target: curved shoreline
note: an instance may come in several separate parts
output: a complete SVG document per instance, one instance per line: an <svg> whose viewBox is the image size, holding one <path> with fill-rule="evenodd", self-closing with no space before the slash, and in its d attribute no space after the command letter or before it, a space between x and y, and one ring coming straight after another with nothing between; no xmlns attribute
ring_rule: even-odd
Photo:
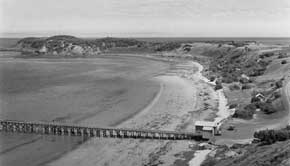
<svg viewBox="0 0 290 166"><path fill-rule="evenodd" d="M128 121L131 119L137 118L147 113L154 105L159 99L164 90L164 84L160 82L159 81L159 86L160 86L159 90L154 96L150 102L142 109L135 114L132 115L128 117L124 120L115 126L119 126L118 127L123 125Z"/></svg>
<svg viewBox="0 0 290 166"><path fill-rule="evenodd" d="M220 121L225 119L229 117L230 115L230 113L227 106L228 104L227 98L225 96L223 89L219 90L216 91L216 92L218 96L219 103L218 108L218 112L216 112L217 118L216 116L215 121ZM198 70L196 74L200 79L201 80L211 85L215 86L215 82L211 82L210 80L203 76L201 72L203 71L203 66L197 62L194 62L192 63L198 67Z"/></svg>
<svg viewBox="0 0 290 166"><path fill-rule="evenodd" d="M194 78L194 83L199 83L194 87L190 79L183 78L184 67L189 70L187 74L191 75L193 65L187 62L185 63L179 63L174 67L172 71L175 74L169 73L162 74L156 77L160 83L161 89L154 99L146 107L133 117L120 124L120 126L125 127L150 129L175 130L192 130L192 124L197 116L192 119L190 111L196 111L197 97L196 88L206 85L200 82L197 78ZM79 148L67 154L60 159L51 162L49 165L64 165L62 164L73 165L80 164L87 165L91 165L94 163L101 165L105 163L110 163L110 165L140 165L144 162L148 164L153 162L151 157L147 156L157 155L157 159L162 156L158 156L159 152L158 151L159 148L166 148L161 151L171 157L164 161L170 163L175 161L178 157L170 155L183 152L185 150L189 150L188 147L187 141L181 141L143 140L127 140L105 139L101 139L95 138L84 144ZM170 147L175 147L171 150L167 149L168 145ZM190 126L184 125L190 121ZM134 153L142 151L141 155ZM176 146L180 147L176 150Z"/></svg>
<svg viewBox="0 0 290 166"><path fill-rule="evenodd" d="M230 116L230 113L228 109L227 104L228 104L227 99L224 94L223 89L217 91L216 92L218 96L218 112L214 113L216 114L216 117L214 119L215 122L219 122L224 120ZM201 150L197 151L194 153L194 157L189 161L189 165L192 166L200 166L205 159L206 161L206 156L214 150L210 150L206 149L205 150ZM198 68L198 70L196 74L200 79L201 80L209 84L214 86L215 84L214 82L210 82L207 78L202 75L203 66L197 62L193 62Z"/></svg>

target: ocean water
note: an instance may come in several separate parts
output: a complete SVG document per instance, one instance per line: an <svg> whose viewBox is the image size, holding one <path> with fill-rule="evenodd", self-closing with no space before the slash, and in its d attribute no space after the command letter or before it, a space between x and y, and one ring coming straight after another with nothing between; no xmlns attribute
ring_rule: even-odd
<svg viewBox="0 0 290 166"><path fill-rule="evenodd" d="M63 123L70 123L95 126L113 126L118 124L129 118L140 111L147 106L159 91L160 87L159 83L153 79L154 76L166 71L169 66L167 63L142 58L132 57L117 57L113 56L109 57L86 59L22 59L0 58L0 115L1 119L19 120L28 121L42 121L47 122L55 121ZM76 137L42 136L31 134L0 133L0 165L10 165L14 166L23 165L41 165L57 158L63 154L71 150L84 141L80 138Z"/></svg>

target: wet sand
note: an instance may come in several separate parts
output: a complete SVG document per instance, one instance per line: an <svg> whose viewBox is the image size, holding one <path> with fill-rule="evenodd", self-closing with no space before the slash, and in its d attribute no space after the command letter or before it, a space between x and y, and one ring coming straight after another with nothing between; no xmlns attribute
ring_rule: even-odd
<svg viewBox="0 0 290 166"><path fill-rule="evenodd" d="M156 96L160 90L160 84L151 77L164 73L170 65L159 61L155 61L133 57L128 58L124 57L108 57L106 58L82 59L18 59L0 58L0 93L1 105L0 118L7 119L33 121L53 121L74 123L87 125L104 126L113 126L118 124L133 116L149 104ZM41 136L25 134L0 133L0 157L1 165L42 165L48 162L56 159L75 148L85 140L78 137Z"/></svg>

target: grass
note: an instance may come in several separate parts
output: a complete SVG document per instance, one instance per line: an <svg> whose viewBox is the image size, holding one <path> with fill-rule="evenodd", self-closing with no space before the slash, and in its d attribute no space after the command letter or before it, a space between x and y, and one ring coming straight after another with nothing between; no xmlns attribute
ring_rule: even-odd
<svg viewBox="0 0 290 166"><path fill-rule="evenodd" d="M289 162L290 154L290 141L285 141L283 142L278 142L274 144L268 145L260 146L256 144L246 145L241 145L237 148L233 146L230 148L223 146L219 147L214 157L208 157L208 159L200 166L234 166L232 165L239 166L277 166L283 163ZM237 155L228 157L226 156L227 152L235 152L235 154Z"/></svg>

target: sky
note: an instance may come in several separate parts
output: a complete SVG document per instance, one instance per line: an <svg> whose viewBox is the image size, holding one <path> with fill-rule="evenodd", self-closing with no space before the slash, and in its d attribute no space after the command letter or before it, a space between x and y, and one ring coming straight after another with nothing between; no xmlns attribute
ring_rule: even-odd
<svg viewBox="0 0 290 166"><path fill-rule="evenodd" d="M290 0L0 0L0 36L10 37L21 36L47 36L61 34L65 34L86 37L103 37L107 36L122 37L290 37Z"/></svg>

